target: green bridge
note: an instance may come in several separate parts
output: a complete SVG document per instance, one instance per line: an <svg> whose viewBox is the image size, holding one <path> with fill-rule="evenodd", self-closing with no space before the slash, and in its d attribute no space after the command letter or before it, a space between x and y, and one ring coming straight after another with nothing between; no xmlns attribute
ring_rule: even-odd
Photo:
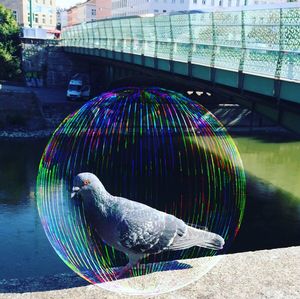
<svg viewBox="0 0 300 299"><path fill-rule="evenodd" d="M260 9L214 12L199 12L179 13L171 15L160 15L153 17L145 17L141 16L109 19L80 24L65 29L62 34L62 45L66 52L97 57L114 62L124 63L141 68L159 72L162 76L171 75L174 80L181 80L191 82L196 86L202 87L232 98L242 104L255 109L286 127L295 131L295 125L299 127L300 85L300 8L294 7ZM300 128L296 130L300 134Z"/></svg>

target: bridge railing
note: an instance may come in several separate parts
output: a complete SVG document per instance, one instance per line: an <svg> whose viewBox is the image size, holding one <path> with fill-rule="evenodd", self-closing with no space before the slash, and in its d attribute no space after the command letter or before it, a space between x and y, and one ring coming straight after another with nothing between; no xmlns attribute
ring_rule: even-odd
<svg viewBox="0 0 300 299"><path fill-rule="evenodd" d="M281 8L233 11L177 14L173 15L160 15L153 17L133 17L102 20L76 25L65 29L62 34L62 46L67 47L74 47L94 49L102 49L120 53L140 55L154 58L198 65L237 72L290 81L300 81L300 8Z"/></svg>

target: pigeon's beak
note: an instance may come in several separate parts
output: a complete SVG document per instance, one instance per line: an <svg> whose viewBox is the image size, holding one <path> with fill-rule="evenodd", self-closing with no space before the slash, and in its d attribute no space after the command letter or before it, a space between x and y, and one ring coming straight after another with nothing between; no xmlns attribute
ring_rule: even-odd
<svg viewBox="0 0 300 299"><path fill-rule="evenodd" d="M75 199L77 197L77 193L81 190L80 189L79 187L73 187L72 190L71 195L71 199Z"/></svg>

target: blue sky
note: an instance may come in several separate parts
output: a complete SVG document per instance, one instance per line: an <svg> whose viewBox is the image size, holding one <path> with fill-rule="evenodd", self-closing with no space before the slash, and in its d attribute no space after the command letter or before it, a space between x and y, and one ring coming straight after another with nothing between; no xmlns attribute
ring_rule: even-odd
<svg viewBox="0 0 300 299"><path fill-rule="evenodd" d="M78 3L81 3L86 1L84 0L56 0L56 4L58 7L67 8L68 8Z"/></svg>

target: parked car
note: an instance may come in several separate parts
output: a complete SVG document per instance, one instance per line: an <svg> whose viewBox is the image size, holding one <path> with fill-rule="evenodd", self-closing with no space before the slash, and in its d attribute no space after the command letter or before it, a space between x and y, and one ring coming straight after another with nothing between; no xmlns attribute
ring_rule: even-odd
<svg viewBox="0 0 300 299"><path fill-rule="evenodd" d="M89 81L88 75L84 74L80 74L78 73L73 76L70 81L69 84L67 92L67 99L73 101L79 100L84 99L82 100L87 100L90 98L91 88Z"/></svg>

